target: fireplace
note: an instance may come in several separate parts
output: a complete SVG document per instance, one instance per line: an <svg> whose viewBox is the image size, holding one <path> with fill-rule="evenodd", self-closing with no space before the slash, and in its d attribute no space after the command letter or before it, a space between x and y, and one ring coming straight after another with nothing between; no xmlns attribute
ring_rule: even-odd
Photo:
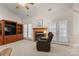
<svg viewBox="0 0 79 59"><path fill-rule="evenodd" d="M46 34L43 32L35 32L35 40L38 40L36 38L46 37Z"/></svg>
<svg viewBox="0 0 79 59"><path fill-rule="evenodd" d="M47 37L47 28L33 28L33 40L36 41L37 39L35 38L38 38L41 37L39 38L43 37Z"/></svg>

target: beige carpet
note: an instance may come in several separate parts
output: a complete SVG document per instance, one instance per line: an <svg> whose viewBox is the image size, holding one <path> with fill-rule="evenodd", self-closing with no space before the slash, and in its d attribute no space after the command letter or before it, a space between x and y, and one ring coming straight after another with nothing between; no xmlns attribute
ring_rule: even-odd
<svg viewBox="0 0 79 59"><path fill-rule="evenodd" d="M67 46L54 44L51 44L51 51L49 52L40 52L36 50L36 42L35 42L28 40L23 40L19 41L12 43L0 46L0 51L7 47L9 47L13 48L13 50L11 56L74 56L79 55L79 49L77 49Z"/></svg>

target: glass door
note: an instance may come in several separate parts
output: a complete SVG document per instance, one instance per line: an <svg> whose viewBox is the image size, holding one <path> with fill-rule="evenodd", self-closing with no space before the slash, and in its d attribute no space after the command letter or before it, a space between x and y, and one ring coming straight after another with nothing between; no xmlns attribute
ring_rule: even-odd
<svg viewBox="0 0 79 59"><path fill-rule="evenodd" d="M69 41L68 36L68 21L66 20L62 21L59 21L58 28L59 26L58 31L58 40L60 44L68 44Z"/></svg>
<svg viewBox="0 0 79 59"><path fill-rule="evenodd" d="M24 24L23 27L23 32L24 30L23 35L26 40L27 36L27 24Z"/></svg>
<svg viewBox="0 0 79 59"><path fill-rule="evenodd" d="M31 39L31 41L33 36L32 35L33 30L32 32L32 24L28 24L27 29L27 33L28 39Z"/></svg>
<svg viewBox="0 0 79 59"><path fill-rule="evenodd" d="M57 27L56 23L53 23L49 25L48 28L48 32L52 32L54 35L53 40L52 38L52 43L56 43L57 41L57 29L56 31Z"/></svg>
<svg viewBox="0 0 79 59"><path fill-rule="evenodd" d="M32 24L24 24L24 30L23 28L24 32L24 38L32 40Z"/></svg>
<svg viewBox="0 0 79 59"><path fill-rule="evenodd" d="M66 44L65 45L69 43L69 39L68 30L68 21L66 20L60 20L62 21L58 21L51 24L49 24L48 28L48 32L52 32L54 35L53 40L52 38L52 43L62 44Z"/></svg>

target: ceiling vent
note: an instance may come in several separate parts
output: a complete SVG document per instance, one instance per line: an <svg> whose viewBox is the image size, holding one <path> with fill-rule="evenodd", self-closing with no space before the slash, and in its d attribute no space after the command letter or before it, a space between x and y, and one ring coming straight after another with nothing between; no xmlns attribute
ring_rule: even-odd
<svg viewBox="0 0 79 59"><path fill-rule="evenodd" d="M48 11L52 11L51 7L50 9L49 7Z"/></svg>
<svg viewBox="0 0 79 59"><path fill-rule="evenodd" d="M79 9L77 8L73 8L74 13L75 12L79 12Z"/></svg>

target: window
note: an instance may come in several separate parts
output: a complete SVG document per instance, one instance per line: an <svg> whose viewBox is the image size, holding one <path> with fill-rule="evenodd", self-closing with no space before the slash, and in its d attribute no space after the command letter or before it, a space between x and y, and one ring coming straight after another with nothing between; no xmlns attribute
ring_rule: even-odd
<svg viewBox="0 0 79 59"><path fill-rule="evenodd" d="M57 27L56 23L53 23L49 25L48 28L48 32L52 32L54 35L52 42L53 43L55 43L57 40Z"/></svg>
<svg viewBox="0 0 79 59"><path fill-rule="evenodd" d="M24 27L24 37L28 39L32 39L32 24L25 24Z"/></svg>
<svg viewBox="0 0 79 59"><path fill-rule="evenodd" d="M29 39L32 39L32 24L28 24L27 29L27 35Z"/></svg>
<svg viewBox="0 0 79 59"><path fill-rule="evenodd" d="M58 37L60 42L68 42L68 21L59 21L59 37Z"/></svg>
<svg viewBox="0 0 79 59"><path fill-rule="evenodd" d="M69 38L68 31L68 21L66 20L61 20L56 22L55 22L51 24L49 24L48 28L48 32L52 32L54 35L54 39L53 37L52 43L57 43L62 44L63 42L63 44L67 43L67 45L69 41L68 36Z"/></svg>

